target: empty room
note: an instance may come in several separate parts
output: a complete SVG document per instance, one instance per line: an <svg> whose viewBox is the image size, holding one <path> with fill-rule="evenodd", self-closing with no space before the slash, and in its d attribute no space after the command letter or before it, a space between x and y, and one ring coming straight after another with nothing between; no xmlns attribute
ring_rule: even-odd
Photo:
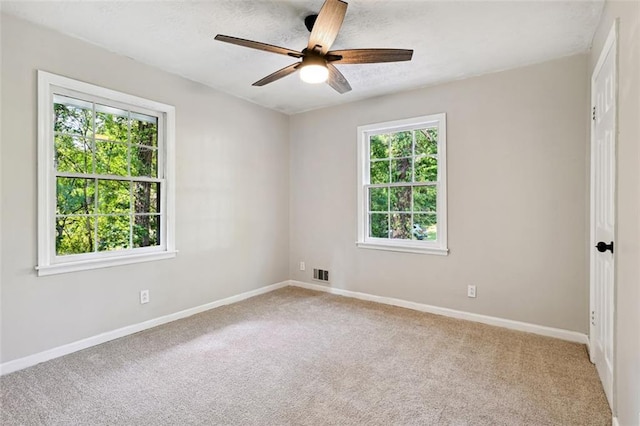
<svg viewBox="0 0 640 426"><path fill-rule="evenodd" d="M640 425L640 1L429 1L363 0L55 1L1 1L0 164L0 425Z"/></svg>

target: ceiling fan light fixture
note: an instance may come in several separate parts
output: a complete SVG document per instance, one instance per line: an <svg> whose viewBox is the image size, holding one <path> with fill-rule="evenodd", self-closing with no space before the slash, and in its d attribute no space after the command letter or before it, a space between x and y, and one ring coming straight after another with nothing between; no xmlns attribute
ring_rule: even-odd
<svg viewBox="0 0 640 426"><path fill-rule="evenodd" d="M327 81L329 75L329 71L326 65L326 61L322 57L308 56L303 59L303 62L300 71L300 77L302 81L311 84L318 84Z"/></svg>
<svg viewBox="0 0 640 426"><path fill-rule="evenodd" d="M300 77L302 81L311 84L318 84L327 81L329 73L328 69L323 65L308 65L301 68L300 73Z"/></svg>

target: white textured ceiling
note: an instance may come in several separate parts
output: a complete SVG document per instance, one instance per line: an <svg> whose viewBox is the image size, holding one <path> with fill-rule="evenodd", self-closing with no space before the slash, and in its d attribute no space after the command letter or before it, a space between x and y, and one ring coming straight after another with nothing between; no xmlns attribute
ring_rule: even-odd
<svg viewBox="0 0 640 426"><path fill-rule="evenodd" d="M263 87L251 87L253 82L293 62L292 58L213 41L217 32L299 50L305 47L309 34L304 25L304 17L319 10L324 0L239 1L235 0L183 1L90 1L2 2L2 11L87 41L139 61L185 77L258 104L290 114L504 69L511 68L587 51L603 6L603 1L446 1L350 0L345 21L332 49L363 48L392 48L415 49L412 62L338 66L354 89L342 96L325 84L313 85L302 83L296 73Z"/></svg>

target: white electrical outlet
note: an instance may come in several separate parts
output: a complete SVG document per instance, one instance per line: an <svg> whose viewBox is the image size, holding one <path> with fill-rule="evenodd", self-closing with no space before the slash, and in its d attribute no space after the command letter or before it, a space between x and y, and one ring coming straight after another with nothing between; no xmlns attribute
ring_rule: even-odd
<svg viewBox="0 0 640 426"><path fill-rule="evenodd" d="M150 299L149 290L143 290L141 291L140 292L140 304L144 304L149 303Z"/></svg>
<svg viewBox="0 0 640 426"><path fill-rule="evenodd" d="M300 261L299 267L300 271L305 271L306 268L305 263L304 261Z"/></svg>
<svg viewBox="0 0 640 426"><path fill-rule="evenodd" d="M474 285L468 285L468 289L467 294L469 298L476 298L476 286Z"/></svg>

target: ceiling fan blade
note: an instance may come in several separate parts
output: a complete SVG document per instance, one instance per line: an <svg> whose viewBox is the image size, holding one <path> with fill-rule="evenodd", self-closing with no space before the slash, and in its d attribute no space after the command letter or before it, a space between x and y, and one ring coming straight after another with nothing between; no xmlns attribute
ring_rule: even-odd
<svg viewBox="0 0 640 426"><path fill-rule="evenodd" d="M310 36L308 46L308 50L313 50L318 46L321 53L325 54L329 49L333 43L342 25L347 9L347 3L340 0L326 0L321 9L313 26Z"/></svg>
<svg viewBox="0 0 640 426"><path fill-rule="evenodd" d="M329 71L329 76L327 82L332 88L341 94L345 93L352 90L351 86L346 79L338 69L330 63L327 63L327 67Z"/></svg>
<svg viewBox="0 0 640 426"><path fill-rule="evenodd" d="M296 71L301 64L300 62L297 62L281 69L275 72L252 84L254 86L263 86L267 84L271 83L284 77Z"/></svg>
<svg viewBox="0 0 640 426"><path fill-rule="evenodd" d="M294 57L299 58L303 56L301 52L281 47L259 42L249 40L235 37L218 34L215 36L215 40L250 48L285 55Z"/></svg>
<svg viewBox="0 0 640 426"><path fill-rule="evenodd" d="M352 49L331 51L327 53L326 60L340 64L358 64L371 63L394 62L407 61L412 60L413 50L403 49L377 49ZM333 59L334 56L342 58L339 59Z"/></svg>

